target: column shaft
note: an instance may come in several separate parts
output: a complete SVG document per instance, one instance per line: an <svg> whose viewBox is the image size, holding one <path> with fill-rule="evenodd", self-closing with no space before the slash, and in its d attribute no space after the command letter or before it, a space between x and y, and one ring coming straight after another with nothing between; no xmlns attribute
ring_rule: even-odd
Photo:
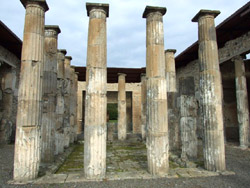
<svg viewBox="0 0 250 188"><path fill-rule="evenodd" d="M64 117L63 121L64 127L64 147L69 147L71 135L72 131L71 133L70 118L70 104L71 100L70 96L71 92L71 71L70 64L72 59L70 56L66 56L65 58L64 67L65 72L64 77Z"/></svg>
<svg viewBox="0 0 250 188"><path fill-rule="evenodd" d="M70 111L70 133L71 131L70 136L70 143L73 143L74 141L74 136L75 138L74 131L74 127L75 129L74 122L75 116L74 112L75 108L75 100L74 93L75 95L75 90L74 86L75 88L74 82L75 76L74 76L75 74L74 67L71 66L70 73L70 105L69 103Z"/></svg>
<svg viewBox="0 0 250 188"><path fill-rule="evenodd" d="M146 99L147 95L146 80L146 76L145 74L141 74L141 121L142 127L141 125L142 139L145 140L146 138L146 129L147 131L146 122Z"/></svg>
<svg viewBox="0 0 250 188"><path fill-rule="evenodd" d="M168 133L167 101L167 93L166 86L165 69L164 46L163 18L167 8L151 7L146 7L143 17L147 19L147 54L146 58L147 62L146 70L147 80L147 143L147 152L148 164L149 172L154 175L163 176L167 174L169 168L168 153L169 148Z"/></svg>
<svg viewBox="0 0 250 188"><path fill-rule="evenodd" d="M66 52L66 50L58 50L57 57L57 94L56 113L57 120L56 123L55 142L55 153L56 155L62 153L63 153L64 149L64 106L64 79L65 71L64 64Z"/></svg>
<svg viewBox="0 0 250 188"><path fill-rule="evenodd" d="M109 4L101 4L87 3L86 6L88 12L89 18L88 44L87 57L87 79L85 110L84 146L84 169L85 177L89 179L99 179L105 177L106 169L106 139L107 129L106 124L107 102L106 90L107 80L107 46L106 23L106 17L108 17L108 12Z"/></svg>
<svg viewBox="0 0 250 188"><path fill-rule="evenodd" d="M118 80L118 139L120 140L124 140L126 139L127 129L126 109L126 77L125 79L126 75L124 74L117 74L119 75Z"/></svg>
<svg viewBox="0 0 250 188"><path fill-rule="evenodd" d="M204 137L203 141L204 149L204 160L206 169L212 171L225 171L225 157L224 134L223 122L222 103L222 86L220 70L219 68L218 51L214 21L214 17L218 15L220 11L213 11L201 10L196 16L193 20L194 21L198 22L199 28L199 51L200 73L200 90L201 100L200 102L202 110L202 120L204 131Z"/></svg>
<svg viewBox="0 0 250 188"><path fill-rule="evenodd" d="M83 111L82 113L83 108L82 110L83 104L83 92L82 90L78 88L77 95L77 125L78 129L77 134L81 134L82 132L82 117Z"/></svg>
<svg viewBox="0 0 250 188"><path fill-rule="evenodd" d="M242 57L238 56L233 59L233 60L235 64L235 76L236 90L237 108L237 112L239 128L240 147L244 148L242 149L248 148L249 144L249 113L248 100L247 85L245 73L245 68L244 61Z"/></svg>
<svg viewBox="0 0 250 188"><path fill-rule="evenodd" d="M74 141L77 141L77 136L78 128L77 124L78 126L78 121L77 117L78 113L77 115L78 104L77 102L78 98L77 94L78 90L78 75L75 71L74 78L74 83L73 81L74 85Z"/></svg>
<svg viewBox="0 0 250 188"><path fill-rule="evenodd" d="M43 107L42 126L41 130L42 134L42 140L41 149L42 147L41 156L41 162L53 162L54 160L55 142L56 112L56 108L57 76L57 40L60 30L58 26L45 26L45 56L43 74Z"/></svg>
<svg viewBox="0 0 250 188"><path fill-rule="evenodd" d="M46 1L23 1L22 2L26 9L23 43L21 63L20 81L18 95L18 107L16 127L16 140L15 145L14 168L14 175L13 173L14 180L28 180L35 179L38 175L39 166L41 157L41 128L42 106L42 81L43 73L44 51L44 25L45 11L48 9Z"/></svg>
<svg viewBox="0 0 250 188"><path fill-rule="evenodd" d="M175 63L175 59L174 55L176 52L176 50L172 49L170 49L165 51L165 60L166 74L167 88L167 92L176 92L176 76Z"/></svg>

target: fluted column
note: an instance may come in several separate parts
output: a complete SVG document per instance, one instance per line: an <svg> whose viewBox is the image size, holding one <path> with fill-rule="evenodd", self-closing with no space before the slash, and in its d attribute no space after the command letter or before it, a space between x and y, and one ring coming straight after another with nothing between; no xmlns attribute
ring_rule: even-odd
<svg viewBox="0 0 250 188"><path fill-rule="evenodd" d="M71 75L70 73L70 82L71 84L70 89L71 87L70 92L70 106L69 104L70 110L70 126L71 130L70 139L70 143L73 143L74 141L74 101L75 103L74 94L74 73L75 75L74 70L74 66L71 66L70 71Z"/></svg>
<svg viewBox="0 0 250 188"><path fill-rule="evenodd" d="M76 96L77 90L74 89L76 89L75 78L75 70L74 66L71 66L71 76L70 81L71 81L70 98L70 124L71 132L70 139L70 143L74 143L76 135L76 128L75 119L76 113L75 115L76 107L76 102L77 98Z"/></svg>
<svg viewBox="0 0 250 188"><path fill-rule="evenodd" d="M218 51L214 18L221 12L217 11L206 10L202 10L191 20L194 22L198 22L199 30L199 51L200 73L200 103L202 110L201 114L204 131L203 146L204 144L204 158L205 168L210 171L224 171L226 167L225 166L225 157L224 134L223 122L222 103L222 86L221 75L219 66Z"/></svg>
<svg viewBox="0 0 250 188"><path fill-rule="evenodd" d="M106 139L107 131L106 124L107 102L106 90L107 80L107 45L106 22L106 18L108 17L109 9L109 4L104 4L86 3L87 13L89 17L88 43L87 58L87 66L86 75L87 84L86 88L85 117L84 140L84 171L86 179L99 179L105 177L106 169Z"/></svg>
<svg viewBox="0 0 250 188"><path fill-rule="evenodd" d="M126 78L126 74L120 73L118 75L118 139L121 140L126 140L127 128L126 110Z"/></svg>
<svg viewBox="0 0 250 188"><path fill-rule="evenodd" d="M147 53L146 57L147 65L146 67L147 85L147 148L148 170L152 175L163 176L168 173L169 165L168 155L169 148L168 133L167 100L166 80L165 75L165 67L164 44L163 17L166 12L166 8L162 7L153 7L147 6L142 17L147 19L147 28L146 41Z"/></svg>
<svg viewBox="0 0 250 188"><path fill-rule="evenodd" d="M55 155L62 153L63 153L64 149L64 105L64 89L65 91L64 84L64 80L65 70L64 66L65 56L67 53L68 52L64 49L60 49L62 50L58 50L57 57L57 94L56 113L57 120L56 123L55 142Z"/></svg>
<svg viewBox="0 0 250 188"><path fill-rule="evenodd" d="M176 92L176 76L175 63L175 59L174 55L176 52L176 50L174 49L167 49L169 50L165 50L165 62L166 74L167 88L167 92Z"/></svg>
<svg viewBox="0 0 250 188"><path fill-rule="evenodd" d="M239 129L240 147L244 149L248 148L249 144L249 111L248 102L247 83L245 73L245 67L243 58L241 56L237 56L232 59L234 61L235 67L235 76L236 90L237 108L237 112Z"/></svg>
<svg viewBox="0 0 250 188"><path fill-rule="evenodd" d="M57 80L57 43L58 35L60 32L60 28L57 26L45 26L45 56L43 74L43 105L42 126L41 130L42 134L42 141L41 162L53 162L54 160L55 143L56 111L56 102Z"/></svg>
<svg viewBox="0 0 250 188"><path fill-rule="evenodd" d="M78 89L77 94L77 125L78 129L77 134L81 134L82 132L82 128L83 114L82 109L83 111L83 91L80 89Z"/></svg>
<svg viewBox="0 0 250 188"><path fill-rule="evenodd" d="M77 141L77 139L78 125L77 127L78 122L77 115L78 115L77 113L78 105L81 105L77 103L78 99L78 94L77 96L78 88L78 73L76 72L74 72L74 82L73 80L74 88L74 112L73 110L74 116L74 141Z"/></svg>
<svg viewBox="0 0 250 188"><path fill-rule="evenodd" d="M34 1L22 0L21 1L26 10L23 42L21 64L20 81L18 95L18 110L17 114L15 151L14 162L14 175L13 173L14 180L28 180L35 179L38 175L39 166L41 158L41 128L42 106L42 80L43 74L44 52L44 23L45 13L48 9L46 1L32 0Z"/></svg>
<svg viewBox="0 0 250 188"><path fill-rule="evenodd" d="M70 68L72 57L70 56L65 56L64 68L65 72L64 77L64 117L63 121L64 125L64 147L69 147L71 134L70 117L70 105L71 99L70 101L71 87L71 68Z"/></svg>
<svg viewBox="0 0 250 188"><path fill-rule="evenodd" d="M141 119L142 127L141 125L142 131L141 129L142 135L142 139L145 140L146 138L146 128L147 130L146 123L146 99L147 95L146 80L146 74L141 74Z"/></svg>

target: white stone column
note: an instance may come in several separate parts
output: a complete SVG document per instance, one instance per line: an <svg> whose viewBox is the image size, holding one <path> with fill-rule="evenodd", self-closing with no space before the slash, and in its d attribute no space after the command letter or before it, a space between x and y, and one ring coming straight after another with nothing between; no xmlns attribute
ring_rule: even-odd
<svg viewBox="0 0 250 188"><path fill-rule="evenodd" d="M64 49L60 49L62 50L58 50L57 57L57 94L56 113L57 120L56 123L55 142L55 155L59 154L64 152L64 109L64 89L65 91L64 82L65 69L64 66L65 56L67 53L68 52Z"/></svg>
<svg viewBox="0 0 250 188"><path fill-rule="evenodd" d="M106 23L106 19L109 14L109 5L107 4L86 3L87 13L89 17L88 45L87 56L87 65L86 76L87 84L86 88L85 117L84 140L84 171L86 179L100 179L105 177L106 169L106 143L107 129L106 125L107 105L106 87L107 83L107 44Z"/></svg>
<svg viewBox="0 0 250 188"><path fill-rule="evenodd" d="M194 22L198 22L199 32L199 49L200 77L200 96L201 114L204 131L203 146L204 144L204 158L205 168L210 171L223 171L226 169L225 160L224 129L223 124L222 99L223 92L222 87L221 75L219 65L218 51L214 18L221 12L217 11L206 10L202 10L191 20Z"/></svg>
<svg viewBox="0 0 250 188"><path fill-rule="evenodd" d="M82 90L78 88L77 95L77 125L78 129L77 134L82 134L82 130L83 112L82 113L83 107L83 92Z"/></svg>
<svg viewBox="0 0 250 188"><path fill-rule="evenodd" d="M142 139L145 140L146 138L146 129L147 131L146 122L146 100L147 96L146 79L146 74L141 74L141 121L142 127L141 125L142 130L141 131L142 135Z"/></svg>
<svg viewBox="0 0 250 188"><path fill-rule="evenodd" d="M241 56L237 56L232 59L234 61L235 67L235 76L236 90L237 108L237 112L239 129L240 147L244 149L248 148L249 144L249 111L248 102L247 83L245 73L245 67L243 58Z"/></svg>
<svg viewBox="0 0 250 188"><path fill-rule="evenodd" d="M149 172L153 175L161 176L165 176L168 172L169 166L169 153L168 155L169 147L168 133L167 100L167 90L165 74L165 67L164 44L163 17L166 12L166 8L162 7L153 7L147 6L143 14L143 18L147 18L147 32L146 39L147 54L146 58L147 64L146 68L147 84L147 150L148 168Z"/></svg>
<svg viewBox="0 0 250 188"><path fill-rule="evenodd" d="M120 73L118 75L118 140L126 140L127 134L127 127L126 110L126 74Z"/></svg>
<svg viewBox="0 0 250 188"><path fill-rule="evenodd" d="M175 59L174 55L176 52L176 50L174 49L167 49L169 50L165 50L165 62L166 74L167 88L167 92L174 92L178 91L176 89L176 76L175 63Z"/></svg>
<svg viewBox="0 0 250 188"><path fill-rule="evenodd" d="M22 3L26 10L23 43L22 51L21 64L20 81L18 95L18 107L16 127L16 140L15 145L14 168L14 172L13 176L14 180L30 180L35 179L38 175L39 166L41 159L41 128L42 106L42 80L43 74L44 52L44 25L45 13L48 9L46 1L35 0L31 1L25 0L21 0Z"/></svg>
<svg viewBox="0 0 250 188"><path fill-rule="evenodd" d="M60 32L60 28L57 26L45 26L45 56L43 74L43 107L42 126L41 130L42 134L42 141L41 162L54 162L55 140L56 115L56 103L57 81L57 47L58 35Z"/></svg>

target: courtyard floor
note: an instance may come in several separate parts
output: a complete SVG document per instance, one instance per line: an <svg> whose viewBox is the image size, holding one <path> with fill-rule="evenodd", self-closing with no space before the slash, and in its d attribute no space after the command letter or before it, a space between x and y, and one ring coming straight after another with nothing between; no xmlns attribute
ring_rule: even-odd
<svg viewBox="0 0 250 188"><path fill-rule="evenodd" d="M85 179L83 175L83 144L79 144L72 146L71 150L72 152L60 167L55 174L48 174L26 185L13 185L6 183L12 179L13 161L13 155L14 145L0 145L0 187L57 187L136 187L208 187L250 187L250 150L242 150L233 145L226 145L226 152L227 170L236 172L235 174L230 172L223 175L212 172L208 172L200 168L183 168L174 162L170 162L170 172L168 176L161 178L152 177L147 171L146 152L145 144L141 142L128 142L122 143L117 142L107 144L107 175L104 180L97 182L91 182Z"/></svg>

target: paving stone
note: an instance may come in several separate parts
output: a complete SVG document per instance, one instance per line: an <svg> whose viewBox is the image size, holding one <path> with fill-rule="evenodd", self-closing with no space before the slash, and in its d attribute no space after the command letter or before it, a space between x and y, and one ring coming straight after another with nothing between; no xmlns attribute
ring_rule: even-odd
<svg viewBox="0 0 250 188"><path fill-rule="evenodd" d="M53 175L45 176L44 176L40 178L35 181L34 180L34 184L48 184L61 183L65 183L65 181L68 175L66 174L51 174Z"/></svg>
<svg viewBox="0 0 250 188"><path fill-rule="evenodd" d="M83 174L77 173L79 174L69 174L65 182L66 183L73 183L74 181L74 183L87 181Z"/></svg>

